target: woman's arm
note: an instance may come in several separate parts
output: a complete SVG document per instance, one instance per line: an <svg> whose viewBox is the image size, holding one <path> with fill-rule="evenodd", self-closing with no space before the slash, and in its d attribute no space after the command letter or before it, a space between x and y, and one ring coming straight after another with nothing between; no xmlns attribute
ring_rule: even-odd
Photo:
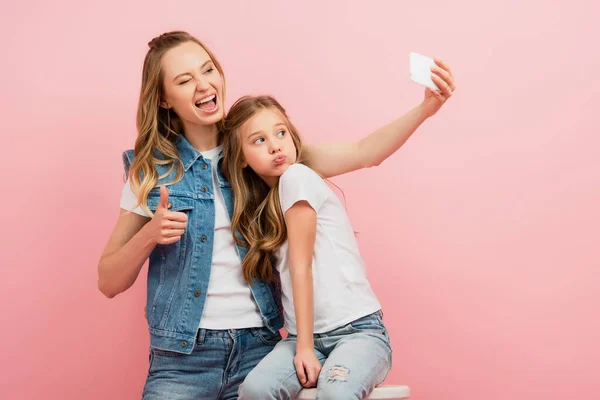
<svg viewBox="0 0 600 400"><path fill-rule="evenodd" d="M98 289L106 296L111 298L131 287L137 278L142 267L156 245L146 231L142 229L150 219L140 215L120 209L120 215L98 264Z"/></svg>
<svg viewBox="0 0 600 400"><path fill-rule="evenodd" d="M377 166L400 148L424 121L435 114L452 94L456 87L453 75L449 67L441 60L435 59L436 65L432 67L432 78L441 91L433 91L427 88L423 102L403 116L375 131L357 142L317 145L306 145L306 164L322 176L327 178L367 167Z"/></svg>
<svg viewBox="0 0 600 400"><path fill-rule="evenodd" d="M314 330L314 313L312 263L316 234L317 214L307 201L299 201L285 212L288 239L289 257L289 266L292 284L293 298L297 329L297 336L296 355L294 362L299 379L302 385L306 387L312 387L316 385L321 366L314 352L313 334Z"/></svg>
<svg viewBox="0 0 600 400"><path fill-rule="evenodd" d="M187 223L187 217L185 213L168 211L168 190L163 186L160 190L160 202L153 217L150 218L120 209L120 216L98 263L98 289L110 299L131 287L137 278L143 265L157 244L169 244L177 242L183 233Z"/></svg>

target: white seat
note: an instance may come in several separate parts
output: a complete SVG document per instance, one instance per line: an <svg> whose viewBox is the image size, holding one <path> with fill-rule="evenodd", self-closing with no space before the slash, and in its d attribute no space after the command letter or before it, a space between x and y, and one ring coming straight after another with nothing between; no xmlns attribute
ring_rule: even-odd
<svg viewBox="0 0 600 400"><path fill-rule="evenodd" d="M393 400L409 398L410 396L410 389L408 386L392 385L383 385L375 388L369 396L364 399L371 400ZM312 388L310 389L303 389L297 398L297 400L309 400L316 399L316 388Z"/></svg>

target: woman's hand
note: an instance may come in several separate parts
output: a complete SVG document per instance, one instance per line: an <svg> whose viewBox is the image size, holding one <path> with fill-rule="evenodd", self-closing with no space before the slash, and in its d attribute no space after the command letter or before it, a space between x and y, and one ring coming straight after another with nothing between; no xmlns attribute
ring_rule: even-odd
<svg viewBox="0 0 600 400"><path fill-rule="evenodd" d="M165 186L160 186L160 199L153 217L143 228L150 237L153 242L165 245L177 242L183 234L187 226L187 215L182 212L173 212L168 210L168 192Z"/></svg>

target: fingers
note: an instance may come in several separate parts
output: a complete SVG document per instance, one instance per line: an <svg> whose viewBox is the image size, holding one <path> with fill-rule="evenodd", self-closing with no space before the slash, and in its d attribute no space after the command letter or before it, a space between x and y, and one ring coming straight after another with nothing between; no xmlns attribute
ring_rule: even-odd
<svg viewBox="0 0 600 400"><path fill-rule="evenodd" d="M184 222L175 221L167 219L163 219L161 225L161 229L186 229L187 225L187 224L188 223Z"/></svg>
<svg viewBox="0 0 600 400"><path fill-rule="evenodd" d="M450 74L452 74L451 70L448 64L442 60L436 57L434 57L434 62L435 60L436 65L444 69L445 70Z"/></svg>
<svg viewBox="0 0 600 400"><path fill-rule="evenodd" d="M303 363L299 361L294 360L294 363L297 375L300 382L303 387L307 382L307 379Z"/></svg>
<svg viewBox="0 0 600 400"><path fill-rule="evenodd" d="M173 244L174 243L178 242L181 238L181 236L172 236L174 237L170 237L164 238L164 237L159 240L158 239L158 244L165 245Z"/></svg>
<svg viewBox="0 0 600 400"><path fill-rule="evenodd" d="M182 212L171 211L167 211L164 215L165 219L172 221L187 223L188 218L187 214L186 214Z"/></svg>
<svg viewBox="0 0 600 400"><path fill-rule="evenodd" d="M161 236L165 238L178 237L182 236L184 234L185 230L183 229L164 229L162 230L161 231Z"/></svg>
<svg viewBox="0 0 600 400"><path fill-rule="evenodd" d="M448 85L451 91L453 91L456 89L455 80L454 76L449 66L443 61L435 57L436 64L431 67L431 71L441 77Z"/></svg>
<svg viewBox="0 0 600 400"><path fill-rule="evenodd" d="M441 94L445 97L448 98L452 96L452 91L450 87L447 82L434 73L433 75L432 73L432 78L433 82L437 85L440 90ZM434 94L437 92L433 90Z"/></svg>
<svg viewBox="0 0 600 400"><path fill-rule="evenodd" d="M306 368L307 376L307 381L305 385L305 387L309 388L310 387L315 387L317 384L318 378L320 371L321 368L319 364L318 368L317 366L309 366Z"/></svg>
<svg viewBox="0 0 600 400"><path fill-rule="evenodd" d="M165 210L161 211L161 216L157 226L159 227L157 243L164 245L168 245L176 242L180 240L186 229L188 216L182 212L173 212ZM160 203L156 210L159 211ZM161 203L163 202L163 198L161 195Z"/></svg>
<svg viewBox="0 0 600 400"><path fill-rule="evenodd" d="M188 217L185 213L181 212L172 211L168 211L169 207L168 198L169 200L169 195L168 191L164 185L160 185L160 197L159 202L157 205L157 212L161 209L165 210L164 215L165 218L170 220L182 222L186 222Z"/></svg>
<svg viewBox="0 0 600 400"><path fill-rule="evenodd" d="M443 79L446 83L450 84L452 80L452 76L445 70L435 65L431 67L431 69L432 73L438 76Z"/></svg>

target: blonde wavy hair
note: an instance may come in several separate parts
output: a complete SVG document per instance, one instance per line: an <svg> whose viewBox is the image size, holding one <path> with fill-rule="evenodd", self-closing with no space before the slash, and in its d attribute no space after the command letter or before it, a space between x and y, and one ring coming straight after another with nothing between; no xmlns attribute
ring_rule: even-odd
<svg viewBox="0 0 600 400"><path fill-rule="evenodd" d="M232 186L235 200L232 221L232 233L237 244L249 248L242 264L243 277L249 282L256 279L268 282L276 281L274 252L286 241L287 231L279 197L279 181L271 188L249 167L243 168L242 140L240 130L242 125L261 110L270 109L281 114L296 147L296 162L302 162L302 142L297 130L291 122L284 108L272 96L245 96L236 101L225 118L224 153L223 171Z"/></svg>
<svg viewBox="0 0 600 400"><path fill-rule="evenodd" d="M157 186L158 180L167 176L176 168L176 178L170 184L178 182L183 176L183 166L176 147L174 143L176 138L183 133L183 124L181 120L173 110L163 108L159 105L163 99L164 91L163 83L164 79L164 74L161 67L161 59L167 51L187 42L194 42L201 46L208 54L223 80L223 93L225 93L225 77L221 66L211 51L199 40L184 31L171 31L154 38L148 43L149 49L145 56L142 73L142 81L137 113L137 126L138 134L134 149L135 158L129 171L129 179L133 190L137 195L137 203L134 207L141 206L148 214L152 215L147 206L147 197L150 191ZM169 169L164 175L158 176L156 165L168 165ZM218 124L219 131L222 132L223 120Z"/></svg>

